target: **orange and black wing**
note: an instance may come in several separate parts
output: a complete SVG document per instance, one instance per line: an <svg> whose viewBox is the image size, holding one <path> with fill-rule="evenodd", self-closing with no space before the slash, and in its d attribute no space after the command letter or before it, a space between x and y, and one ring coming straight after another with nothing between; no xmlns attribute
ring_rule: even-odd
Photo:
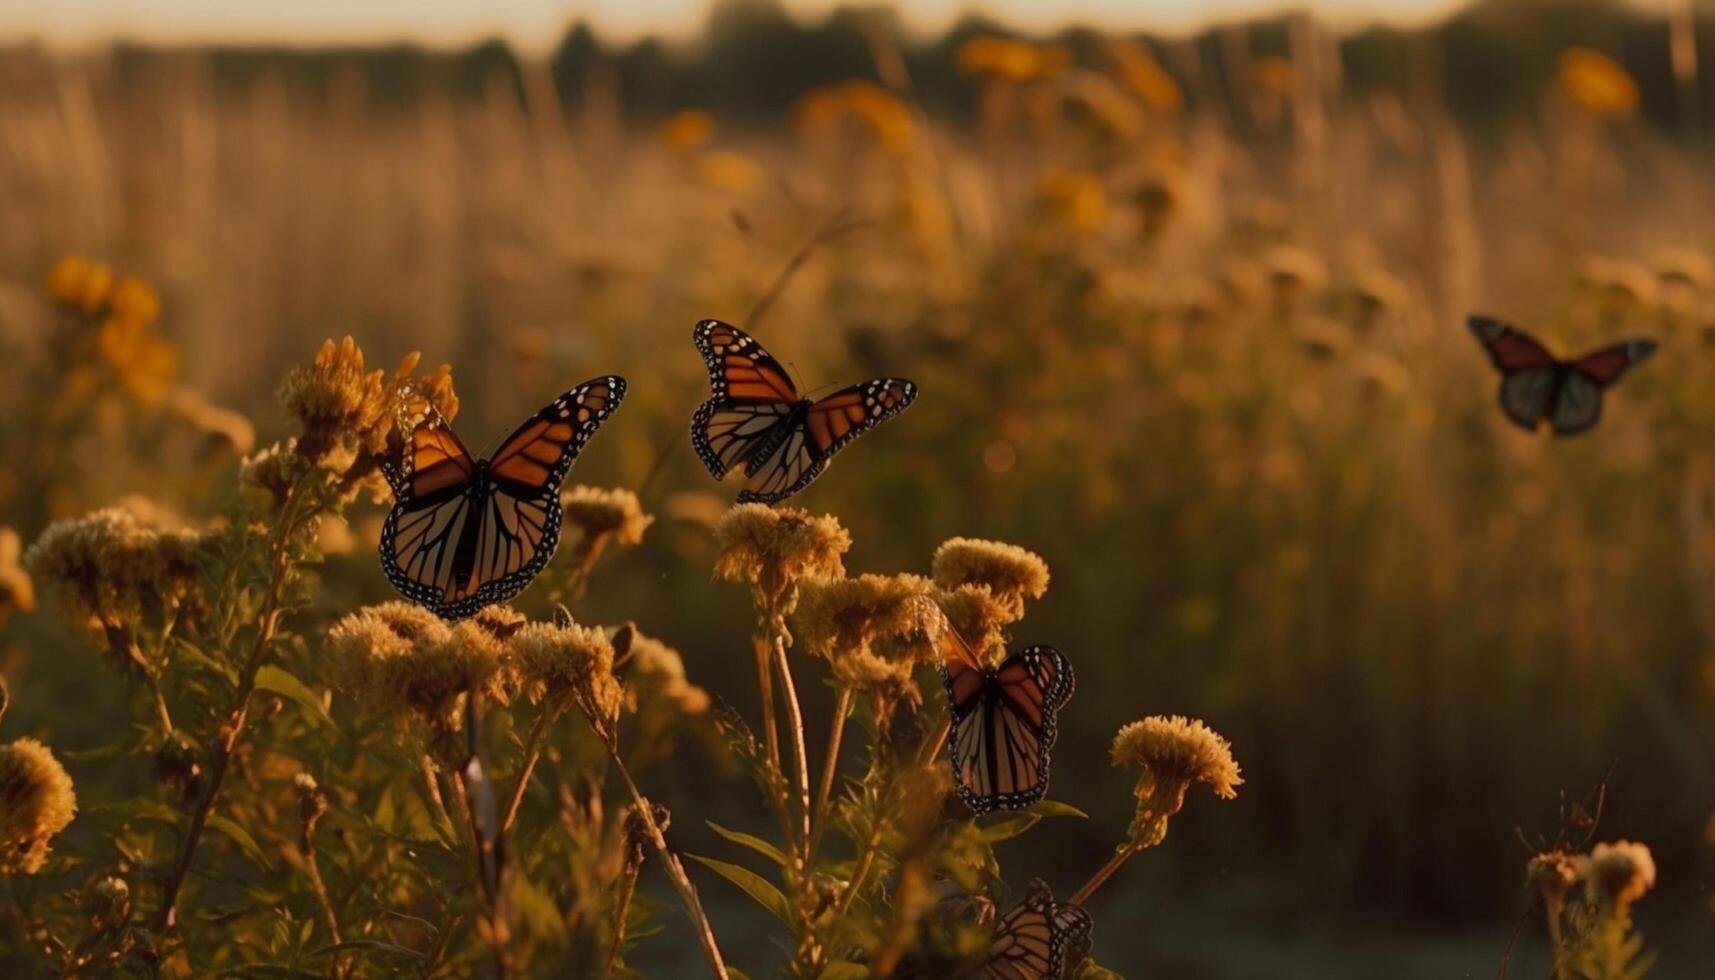
<svg viewBox="0 0 1715 980"><path fill-rule="evenodd" d="M469 452L437 410L431 406L412 430L398 460L383 459L380 467L396 498L427 499L446 489L467 484L475 470L475 464Z"/></svg>
<svg viewBox="0 0 1715 980"><path fill-rule="evenodd" d="M834 454L861 435L908 407L917 396L917 386L908 380L890 378L873 380L844 388L804 407L765 448L749 457L746 470L750 482L738 497L740 501L778 502L805 489L821 474Z"/></svg>
<svg viewBox="0 0 1715 980"><path fill-rule="evenodd" d="M1032 646L1006 660L999 668L981 670L958 658L939 665L949 701L951 728L948 745L956 794L976 813L1027 807L1043 798L1048 788L1051 750L1057 734L1057 714L1073 692L1073 674L1067 657L1051 646Z"/></svg>
<svg viewBox="0 0 1715 980"><path fill-rule="evenodd" d="M450 620L465 617L487 605L509 599L528 585L547 563L557 546L562 513L558 498L561 483L578 453L625 396L625 380L611 376L589 381L565 393L526 422L503 442L486 465L486 481L432 486L424 497L409 491L401 495L383 527L382 560L389 579L403 594Z"/></svg>
<svg viewBox="0 0 1715 980"><path fill-rule="evenodd" d="M698 407L692 421L693 448L717 481L742 464L755 463L757 456L784 439L785 427L800 409L801 398L783 367L756 340L736 327L717 320L703 320L694 327L693 340L708 369L712 396Z"/></svg>
<svg viewBox="0 0 1715 980"><path fill-rule="evenodd" d="M1093 926L1090 916L1081 907L1054 901L1050 890L1040 879L1032 881L1024 901L1004 915L999 922L986 959L978 975L985 980L1060 980L1067 967L1075 965L1068 954L1078 949L1087 955Z"/></svg>
<svg viewBox="0 0 1715 980"><path fill-rule="evenodd" d="M1658 347L1653 340L1631 339L1607 347L1570 362L1562 371L1555 393L1549 418L1557 435L1571 435L1587 431L1599 421L1603 406L1603 391L1634 365L1651 355Z"/></svg>

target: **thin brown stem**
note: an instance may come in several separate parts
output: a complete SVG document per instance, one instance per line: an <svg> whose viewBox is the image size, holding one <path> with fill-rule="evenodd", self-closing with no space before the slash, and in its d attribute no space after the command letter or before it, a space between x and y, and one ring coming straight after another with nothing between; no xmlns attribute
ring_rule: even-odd
<svg viewBox="0 0 1715 980"><path fill-rule="evenodd" d="M923 748L919 753L917 761L919 766L927 765L935 760L939 755L950 733L951 725L951 714L944 715L936 730L924 744Z"/></svg>
<svg viewBox="0 0 1715 980"><path fill-rule="evenodd" d="M640 866L628 868L622 877L613 931L613 941L608 953L602 976L613 975L615 964L626 937L629 908L633 896Z"/></svg>
<svg viewBox="0 0 1715 980"><path fill-rule="evenodd" d="M1570 973L1565 962L1561 919L1564 906L1564 899L1557 896L1547 895L1544 900L1547 933L1549 938L1552 964L1551 977L1555 980L1564 980Z"/></svg>
<svg viewBox="0 0 1715 980"><path fill-rule="evenodd" d="M306 823L302 829L300 844L304 857L304 866L322 915L330 933L332 943L337 945L343 942L337 916L320 870L314 838L313 824ZM333 973L336 977L343 976L345 972L343 960L336 955L333 966Z"/></svg>
<svg viewBox="0 0 1715 980"><path fill-rule="evenodd" d="M777 721L773 690L771 660L771 641L766 635L758 635L754 642L757 663L759 692L764 718L764 737L769 764L777 774L781 769L781 762Z"/></svg>
<svg viewBox="0 0 1715 980"><path fill-rule="evenodd" d="M852 700L851 686L842 684L839 688L830 728L829 741L811 819L811 843L807 849L806 868L812 868L825 830L826 817L833 785L836 779L839 755Z"/></svg>
<svg viewBox="0 0 1715 980"><path fill-rule="evenodd" d="M440 788L436 771L436 764L426 752L419 760L419 767L423 780L425 797L445 826L454 826L451 816L445 805Z"/></svg>
<svg viewBox="0 0 1715 980"><path fill-rule="evenodd" d="M787 656L784 632L776 629L772 642L775 656L775 666L779 669L783 699L787 710L789 730L793 741L796 783L800 808L800 840L803 846L804 866L808 867L808 853L811 831L811 802L805 731L800 705Z"/></svg>
<svg viewBox="0 0 1715 980"><path fill-rule="evenodd" d="M1139 845L1129 842L1117 849L1115 853L1066 903L1074 905L1083 905L1101 885L1113 875L1127 861L1143 848Z"/></svg>
<svg viewBox="0 0 1715 980"><path fill-rule="evenodd" d="M533 721L526 737L523 765L517 776L501 818L496 841L505 839L515 822L523 797L542 752L544 735L557 712L545 706Z"/></svg>
<svg viewBox="0 0 1715 980"><path fill-rule="evenodd" d="M495 958L496 971L501 979L510 972L506 946L507 938L504 922L499 910L499 897L495 890L496 884L487 872L487 866L492 857L492 843L485 839L475 800L466 783L466 774L461 770L448 781L459 810L464 817L471 847L473 870L483 905L482 914L489 928L479 930L487 940Z"/></svg>
<svg viewBox="0 0 1715 980"><path fill-rule="evenodd" d="M697 931L712 973L719 980L726 980L728 973L711 924L701 904L694 886L677 856L671 851L654 816L653 806L642 794L619 755L615 744L604 736L603 741L613 764L627 786L637 812L686 911Z"/></svg>

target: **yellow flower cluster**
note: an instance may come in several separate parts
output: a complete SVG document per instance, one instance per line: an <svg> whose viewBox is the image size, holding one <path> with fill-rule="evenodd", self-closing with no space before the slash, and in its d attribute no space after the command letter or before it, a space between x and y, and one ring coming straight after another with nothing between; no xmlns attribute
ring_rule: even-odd
<svg viewBox="0 0 1715 980"><path fill-rule="evenodd" d="M909 106L874 82L858 80L811 90L799 99L793 109L794 126L804 139L812 143L828 143L847 119L854 122L875 146L895 153L911 149L916 136L915 118Z"/></svg>
<svg viewBox="0 0 1715 980"><path fill-rule="evenodd" d="M615 633L612 643L615 658L628 662L626 699L628 707L637 711L642 703L657 700L673 705L678 712L689 716L702 715L709 709L711 701L706 691L688 680L681 655L663 642L645 635L629 622Z"/></svg>
<svg viewBox="0 0 1715 980"><path fill-rule="evenodd" d="M509 702L518 682L509 666L503 644L523 627L523 617L501 607L489 607L476 617L451 626L421 607L397 601L366 608L343 618L330 629L328 646L332 659L333 684L362 707L380 717L412 718L434 734L462 730L465 692L474 690L493 702Z"/></svg>
<svg viewBox="0 0 1715 980"><path fill-rule="evenodd" d="M1229 742L1201 721L1180 716L1153 716L1123 726L1116 735L1111 752L1113 764L1139 769L1139 779L1135 789L1138 807L1128 834L1129 847L1145 847L1158 845L1165 836L1169 819L1181 809L1186 791L1192 782L1207 783L1219 798L1233 799L1243 781Z"/></svg>
<svg viewBox="0 0 1715 980"><path fill-rule="evenodd" d="M1016 619L1022 616L1025 601L1039 598L1046 592L1050 578L1047 564L1041 557L1026 549L1008 543L960 537L947 540L938 547L931 562L931 571L935 584L946 591L969 585L982 587Z"/></svg>
<svg viewBox="0 0 1715 980"><path fill-rule="evenodd" d="M57 261L47 275L45 287L52 300L95 320L93 356L111 372L123 391L143 402L155 402L165 393L178 371L178 351L154 329L160 313L160 298L149 284L137 278L116 279L110 267L73 254Z"/></svg>
<svg viewBox="0 0 1715 980"><path fill-rule="evenodd" d="M360 457L375 457L387 451L402 425L412 425L432 407L449 421L457 415L458 401L451 384L450 367L444 365L426 375L413 378L420 356L414 352L402 359L390 378L383 370L367 371L363 352L348 335L341 342L325 341L309 366L292 369L278 394L282 404L302 425L295 451L309 460L343 471Z"/></svg>
<svg viewBox="0 0 1715 980"><path fill-rule="evenodd" d="M711 140L716 128L714 118L706 111L695 109L685 109L674 114L662 122L656 129L656 139L665 148L676 153L689 154L701 149Z"/></svg>
<svg viewBox="0 0 1715 980"><path fill-rule="evenodd" d="M607 489L577 484L561 495L566 521L581 529L586 540L609 536L618 544L634 547L641 543L646 530L655 519L644 512L635 493L623 488Z"/></svg>
<svg viewBox="0 0 1715 980"><path fill-rule="evenodd" d="M162 522L129 508L111 508L51 524L25 554L25 564L36 578L54 586L74 623L83 624L93 619L105 627L126 623L148 610L170 610L195 601L209 539L209 533L162 526Z"/></svg>
<svg viewBox="0 0 1715 980"><path fill-rule="evenodd" d="M934 602L934 584L917 575L862 575L855 578L805 583L795 619L807 650L828 660L839 683L860 690L909 687L913 669L920 663L932 662L948 621Z"/></svg>
<svg viewBox="0 0 1715 980"><path fill-rule="evenodd" d="M50 840L68 826L76 813L76 800L72 780L48 748L34 739L21 738L0 749L0 874L33 874L41 869L50 850Z"/></svg>
<svg viewBox="0 0 1715 980"><path fill-rule="evenodd" d="M614 650L606 635L600 629L573 624L530 623L511 638L508 651L525 694L534 702L544 702L562 708L577 704L590 714L592 721L607 722L616 715L623 695L613 673Z"/></svg>
<svg viewBox="0 0 1715 980"><path fill-rule="evenodd" d="M1656 880L1656 866L1649 848L1644 844L1623 840L1610 843L1599 843L1591 850L1586 878L1593 897L1612 908L1627 909L1655 886Z"/></svg>
<svg viewBox="0 0 1715 980"><path fill-rule="evenodd" d="M765 601L777 601L801 581L838 578L844 574L842 556L851 546L851 536L833 516L815 516L795 508L773 508L757 502L735 505L717 522L714 531L720 550L715 563L715 575L722 580L746 582L757 588Z"/></svg>

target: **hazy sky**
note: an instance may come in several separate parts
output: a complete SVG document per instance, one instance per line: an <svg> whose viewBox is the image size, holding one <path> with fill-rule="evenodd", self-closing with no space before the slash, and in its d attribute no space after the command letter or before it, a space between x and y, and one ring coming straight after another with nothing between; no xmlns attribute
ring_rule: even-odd
<svg viewBox="0 0 1715 980"><path fill-rule="evenodd" d="M605 34L624 38L651 31L684 35L699 23L709 0L0 0L0 37L33 36L74 43L122 35L136 38L307 41L388 39L403 36L430 42L457 42L500 33L525 46L550 45L568 23L582 16L594 22ZM964 12L975 8L1026 28L1050 28L1073 21L1111 26L1189 27L1224 17L1290 8L1310 8L1341 23L1363 22L1379 18L1407 22L1424 20L1458 5L1456 0L1095 0L901 0L897 4L914 28L940 29ZM835 5L831 0L787 0L788 7L814 14Z"/></svg>

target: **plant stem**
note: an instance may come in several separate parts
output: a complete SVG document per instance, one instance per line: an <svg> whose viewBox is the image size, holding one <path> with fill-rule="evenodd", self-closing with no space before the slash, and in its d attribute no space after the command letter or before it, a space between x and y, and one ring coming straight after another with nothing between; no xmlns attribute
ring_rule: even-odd
<svg viewBox="0 0 1715 980"><path fill-rule="evenodd" d="M728 974L710 922L700 902L694 885L690 880L677 856L669 849L659 825L654 818L653 805L643 796L620 757L616 746L604 736L603 741L611 760L625 783L652 843L662 858L662 863L697 931L713 975L720 980L727 980Z"/></svg>
<svg viewBox="0 0 1715 980"><path fill-rule="evenodd" d="M1074 905L1083 905L1094 892L1128 860L1142 849L1142 846L1128 842L1117 849L1113 857L1088 880L1066 903Z"/></svg>
<svg viewBox="0 0 1715 980"><path fill-rule="evenodd" d="M507 939L499 910L499 897L491 886L490 876L486 871L491 852L489 843L485 841L475 802L465 783L465 773L461 770L453 775L449 782L469 832L474 872L483 906L482 916L488 921L488 928L478 930L488 941L495 958L496 971L501 979L510 972L505 945Z"/></svg>
<svg viewBox="0 0 1715 980"><path fill-rule="evenodd" d="M216 802L229 765L246 727L249 706L258 672L268 659L280 616L280 596L288 566L283 546L287 532L283 531L276 543L273 576L263 602L256 639L246 660L234 700L234 706L221 730L220 742L210 764L208 785L193 814L176 861L163 887L161 904L154 918L153 928L159 933L174 925L176 902L194 859L195 850Z"/></svg>
<svg viewBox="0 0 1715 980"><path fill-rule="evenodd" d="M343 942L339 925L325 882L320 872L312 827L305 825L301 835L301 846L304 856L306 872L330 933L332 943L337 945ZM336 954L333 965L333 973L335 977L345 976L343 959Z"/></svg>
<svg viewBox="0 0 1715 980"><path fill-rule="evenodd" d="M516 779L500 822L497 834L497 841L505 838L514 824L525 792L542 752L542 744L546 731L556 712L545 706L535 719L526 737L524 761Z"/></svg>
<svg viewBox="0 0 1715 980"><path fill-rule="evenodd" d="M601 975L605 976L613 975L613 968L625 940L629 907L635 892L635 887L640 867L627 869L622 878L620 893L613 930L613 940Z"/></svg>
<svg viewBox="0 0 1715 980"><path fill-rule="evenodd" d="M771 638L759 634L754 641L758 673L759 692L764 718L765 741L769 763L776 773L780 772L781 766L777 719L773 693L771 658Z"/></svg>
<svg viewBox="0 0 1715 980"><path fill-rule="evenodd" d="M851 686L842 684L839 688L830 730L830 736L811 821L811 841L806 853L806 870L813 867L820 842L825 830L826 815L837 771L839 754L852 699Z"/></svg>
<svg viewBox="0 0 1715 980"><path fill-rule="evenodd" d="M788 715L788 722L793 741L796 780L801 813L800 840L803 847L804 867L808 866L808 853L811 829L811 802L805 733L801 709L787 656L783 631L776 630L772 643L775 655L775 661L780 673L782 692Z"/></svg>
<svg viewBox="0 0 1715 980"><path fill-rule="evenodd" d="M1568 974L1564 957L1561 917L1564 906L1564 899L1550 895L1544 898L1547 931L1550 943L1552 968L1551 973L1552 980L1561 980Z"/></svg>
<svg viewBox="0 0 1715 980"><path fill-rule="evenodd" d="M937 729L925 743L923 749L919 754L917 762L920 766L927 765L936 759L950 734L951 724L951 713L943 717Z"/></svg>

